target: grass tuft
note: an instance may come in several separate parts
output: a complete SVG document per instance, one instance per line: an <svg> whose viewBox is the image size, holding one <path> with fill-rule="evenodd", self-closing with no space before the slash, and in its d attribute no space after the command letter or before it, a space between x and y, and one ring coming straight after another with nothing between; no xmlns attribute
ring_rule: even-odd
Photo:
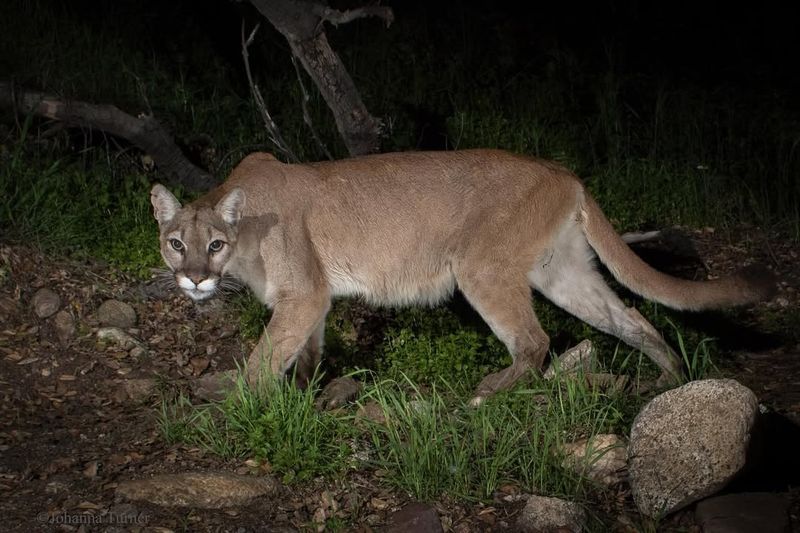
<svg viewBox="0 0 800 533"><path fill-rule="evenodd" d="M159 426L164 437L169 442L179 442L203 448L225 458L255 457L269 464L273 472L281 475L284 482L302 481L321 475L334 473L344 468L350 452L347 436L352 432L348 416L317 410L314 404L318 388L317 379L303 391L287 381L273 377L265 377L258 388L247 387L244 376L240 374L235 381L233 389L223 401L199 405L193 405L183 397L163 404L159 414Z"/></svg>

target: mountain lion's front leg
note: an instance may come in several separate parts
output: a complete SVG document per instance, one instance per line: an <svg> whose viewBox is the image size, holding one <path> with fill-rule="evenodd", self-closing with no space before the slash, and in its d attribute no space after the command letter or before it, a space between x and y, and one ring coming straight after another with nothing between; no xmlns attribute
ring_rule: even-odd
<svg viewBox="0 0 800 533"><path fill-rule="evenodd" d="M310 384L316 372L322 356L324 343L325 320L324 317L312 333L304 348L296 359L294 367L294 378L297 386L304 389Z"/></svg>
<svg viewBox="0 0 800 533"><path fill-rule="evenodd" d="M248 359L247 372L248 383L252 386L256 385L263 372L268 371L273 375L282 376L291 366L303 351L312 334L320 328L330 307L330 298L327 291L320 290L316 293L283 298L275 305L271 319L255 348Z"/></svg>

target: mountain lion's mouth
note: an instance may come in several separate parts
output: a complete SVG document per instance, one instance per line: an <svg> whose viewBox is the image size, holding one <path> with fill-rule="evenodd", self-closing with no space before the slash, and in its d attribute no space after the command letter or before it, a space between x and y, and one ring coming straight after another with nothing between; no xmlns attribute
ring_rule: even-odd
<svg viewBox="0 0 800 533"><path fill-rule="evenodd" d="M215 290L213 290L183 289L183 292L193 300L196 301L200 301L205 300L211 298L215 294Z"/></svg>
<svg viewBox="0 0 800 533"><path fill-rule="evenodd" d="M182 274L177 274L176 278L178 286L182 289L185 294L195 301L200 301L205 300L213 296L216 292L218 279L212 278L208 278L203 280L196 284L189 278Z"/></svg>

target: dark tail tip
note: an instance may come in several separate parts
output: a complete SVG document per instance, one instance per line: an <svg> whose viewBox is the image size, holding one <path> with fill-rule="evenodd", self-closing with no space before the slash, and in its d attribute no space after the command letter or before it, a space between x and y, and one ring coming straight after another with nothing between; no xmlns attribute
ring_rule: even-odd
<svg viewBox="0 0 800 533"><path fill-rule="evenodd" d="M765 266L760 264L755 264L744 268L738 272L738 277L742 282L750 297L750 302L766 301L771 300L777 293L777 276Z"/></svg>

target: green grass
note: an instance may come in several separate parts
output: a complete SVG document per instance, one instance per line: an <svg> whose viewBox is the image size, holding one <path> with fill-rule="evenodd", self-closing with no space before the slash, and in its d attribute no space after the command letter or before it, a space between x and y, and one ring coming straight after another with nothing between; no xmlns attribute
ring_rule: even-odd
<svg viewBox="0 0 800 533"><path fill-rule="evenodd" d="M10 145L14 153L0 168L0 227L4 228L5 238L32 245L51 252L101 258L117 268L146 277L150 268L160 266L157 226L152 216L149 198L149 182L145 175L135 173L121 174L109 167L98 164L85 168L81 163L44 154L28 153L23 141Z"/></svg>
<svg viewBox="0 0 800 533"><path fill-rule="evenodd" d="M273 472L282 476L284 482L302 481L321 475L334 473L344 468L350 451L347 441L353 427L348 422L350 417L316 410L314 404L318 390L316 381L303 391L286 381L273 378L264 379L258 389L247 387L243 376L239 376L231 392L224 401L195 406L191 405L185 397L163 402L159 415L159 426L164 439L171 443L180 442L201 447L225 458L254 457L268 464Z"/></svg>
<svg viewBox="0 0 800 533"><path fill-rule="evenodd" d="M393 323L418 341L405 344L403 359L388 359L395 365L378 372L359 373L365 387L355 406L329 412L316 409L319 380L303 391L288 381L267 377L256 390L248 388L239 376L226 400L193 406L186 397L163 401L158 417L160 430L165 441L198 447L225 458L256 458L261 466L281 477L285 483L301 483L320 476L330 480L340 479L355 470L360 477L380 469L374 481L421 501L490 502L498 488L509 484L524 492L562 497L586 504L589 509L616 496L564 464L563 445L602 433L628 434L631 422L648 398L635 392L647 360L637 351L598 346L597 371L611 370L628 376L635 390L606 389L590 385L581 370L575 374L558 373L551 381L535 376L511 390L496 395L476 408L468 406L477 369L468 362L469 372L459 374L447 370L444 357L479 353L468 348L484 335L466 328L445 308L426 313L417 310L395 315ZM665 317L661 318L672 328L680 355L687 364L687 379L700 379L715 371L707 338L696 342ZM384 421L374 421L358 414L359 407L370 404L376 405ZM402 373L404 367L420 371L420 361L429 373L414 381ZM396 337L390 333L383 346L390 350ZM432 334L441 327L440 340ZM433 348L441 350L431 360Z"/></svg>
<svg viewBox="0 0 800 533"><path fill-rule="evenodd" d="M568 379L561 381L536 381L530 386L499 395L478 408L467 406L468 396L456 394L452 388L442 390L435 385L423 393L413 382L381 381L369 390L362 401L376 401L385 414L385 424L370 424L370 432L376 452L376 465L389 472L388 480L417 499L432 500L446 495L469 500L487 500L501 484L516 483L525 491L584 499L588 481L561 467L562 457L559 452L561 445L582 437L620 429L622 421L619 397L612 397L590 388L580 379Z"/></svg>
<svg viewBox="0 0 800 533"><path fill-rule="evenodd" d="M162 404L158 424L166 441L197 446L226 458L256 457L266 463L287 482L303 481L319 475L337 476L350 466L360 469L379 468L387 473L380 478L417 499L432 501L445 496L469 500L488 500L499 486L512 482L525 491L584 499L596 488L589 481L562 467L561 445L602 432L625 432L628 398L620 393L610 394L588 386L581 376L548 381L538 380L523 388L496 396L477 409L466 406L470 396L442 382L424 389L409 381L379 380L368 386L359 403L376 402L384 414L384 425L360 419L353 425L353 414L321 412L314 409L314 389L298 390L295 386L273 380L257 393L245 387L240 379L231 395L222 402L193 406L184 397ZM355 441L361 449L367 447L371 460L362 464L351 455Z"/></svg>

